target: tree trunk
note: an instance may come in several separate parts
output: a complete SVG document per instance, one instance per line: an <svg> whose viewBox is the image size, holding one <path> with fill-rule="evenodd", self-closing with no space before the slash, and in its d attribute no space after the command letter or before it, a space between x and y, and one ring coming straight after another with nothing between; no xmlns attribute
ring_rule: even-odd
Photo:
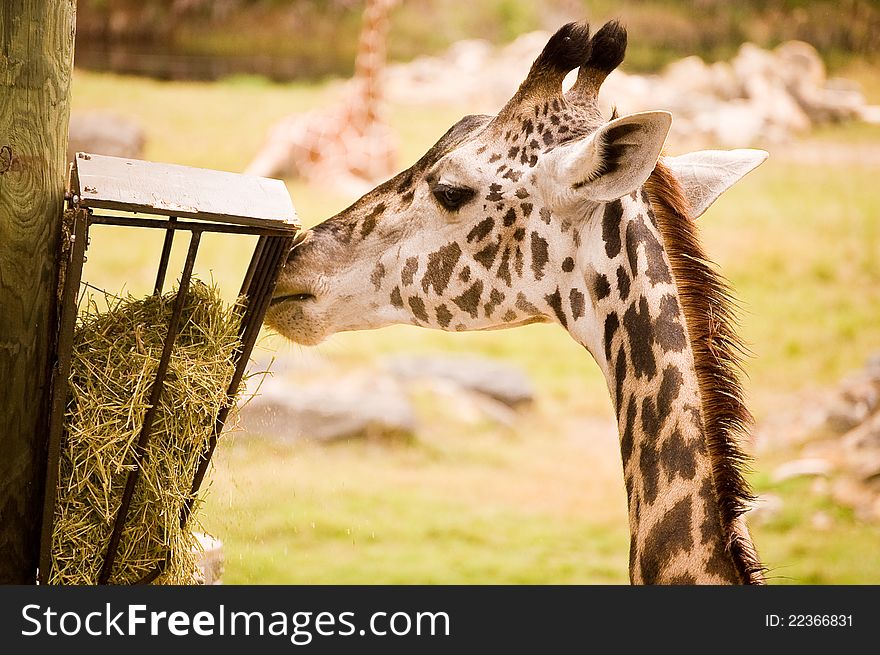
<svg viewBox="0 0 880 655"><path fill-rule="evenodd" d="M2 0L0 7L0 583L32 584L36 580L46 444L46 410L54 341L57 264L56 259L64 191L76 5L74 0Z"/></svg>

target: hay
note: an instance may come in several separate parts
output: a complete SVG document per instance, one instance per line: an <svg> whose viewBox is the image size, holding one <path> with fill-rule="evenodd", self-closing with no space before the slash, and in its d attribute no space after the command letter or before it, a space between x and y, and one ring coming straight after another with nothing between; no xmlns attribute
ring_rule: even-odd
<svg viewBox="0 0 880 655"><path fill-rule="evenodd" d="M65 435L62 445L53 537L51 584L97 584L128 471L134 469L134 454L168 325L176 291L160 297L114 299L107 302L109 309L100 312L93 298L85 302L75 331ZM239 318L233 307L222 302L216 289L194 280L188 292L160 403L157 409L147 453L122 535L110 582L120 584L133 583L155 570L170 554L165 570L156 583L189 584L195 582L198 543L192 534L199 502L198 498L186 528L179 525L180 510L189 497L197 461L208 443L216 415L226 401L226 392L234 370L232 355L238 343Z"/></svg>

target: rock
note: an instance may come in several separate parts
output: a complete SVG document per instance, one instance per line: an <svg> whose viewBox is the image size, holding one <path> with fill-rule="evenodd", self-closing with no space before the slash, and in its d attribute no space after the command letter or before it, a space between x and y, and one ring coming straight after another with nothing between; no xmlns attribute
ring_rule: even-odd
<svg viewBox="0 0 880 655"><path fill-rule="evenodd" d="M868 456L860 459L856 467L854 467L854 472L860 481L874 490L880 493L880 451L874 451Z"/></svg>
<svg viewBox="0 0 880 655"><path fill-rule="evenodd" d="M853 508L857 519L871 521L880 519L880 496L872 492L864 485L846 476L835 481L832 487L832 497L837 502Z"/></svg>
<svg viewBox="0 0 880 655"><path fill-rule="evenodd" d="M866 104L864 96L857 90L822 88L803 90L793 95L806 114L813 123L821 124L854 120L858 120L862 109Z"/></svg>
<svg viewBox="0 0 880 655"><path fill-rule="evenodd" d="M880 384L867 375L859 374L845 379L842 383L838 398L829 410L826 423L828 428L837 433L844 433L858 426L880 407Z"/></svg>
<svg viewBox="0 0 880 655"><path fill-rule="evenodd" d="M536 57L543 49L552 33L546 31L538 30L531 32L521 34L508 44L502 47L499 59L506 61L518 62L528 68Z"/></svg>
<svg viewBox="0 0 880 655"><path fill-rule="evenodd" d="M797 399L787 400L785 408L780 408L758 423L753 431L756 450L760 452L789 451L813 440L818 436L824 437L828 435L825 426L827 418L827 392L811 391L800 395Z"/></svg>
<svg viewBox="0 0 880 655"><path fill-rule="evenodd" d="M811 125L811 121L796 100L790 94L784 79L780 78L777 72L779 65L773 54L750 43L744 43L731 63L736 76L742 85L745 97L750 100L753 111L763 117L765 124L779 127L785 132L795 132L807 130Z"/></svg>
<svg viewBox="0 0 880 655"><path fill-rule="evenodd" d="M693 121L694 128L706 135L711 135L711 140L719 145L727 147L753 143L758 140L764 128L765 120L759 111L756 111L751 102L744 100L736 100L718 106L714 112L703 113L696 116Z"/></svg>
<svg viewBox="0 0 880 655"><path fill-rule="evenodd" d="M75 112L71 115L69 127L68 161L73 161L77 151L121 157L139 159L143 157L145 138L143 129L134 120L112 113L95 111L85 113Z"/></svg>
<svg viewBox="0 0 880 655"><path fill-rule="evenodd" d="M774 72L776 65L775 59L771 53L762 49L754 44L746 42L741 45L736 55L731 61L731 65L737 78L743 85L745 96L754 98L763 95L763 90L766 85L776 83L776 76Z"/></svg>
<svg viewBox="0 0 880 655"><path fill-rule="evenodd" d="M823 123L858 119L860 108L866 105L864 96L857 86L850 82L838 79L826 80L826 70L820 56L814 47L802 41L789 41L782 44L773 51L778 63L775 74L782 80L787 90L800 106L813 123Z"/></svg>
<svg viewBox="0 0 880 655"><path fill-rule="evenodd" d="M697 56L689 56L668 65L663 71L662 78L658 82L671 91L673 95L665 101L681 104L680 110L687 113L687 107L693 107L695 103L705 105L700 109L708 109L723 101L743 98L743 87L731 64L726 62L716 62L710 65Z"/></svg>
<svg viewBox="0 0 880 655"><path fill-rule="evenodd" d="M779 65L776 72L786 83L791 88L820 87L826 83L826 68L817 50L811 45L803 41L795 40L790 40L779 45L773 52Z"/></svg>
<svg viewBox="0 0 880 655"><path fill-rule="evenodd" d="M880 383L880 353L870 356L868 359L865 366L865 373L872 381Z"/></svg>
<svg viewBox="0 0 880 655"><path fill-rule="evenodd" d="M689 56L667 65L663 73L664 81L684 93L710 93L713 86L711 69L699 56Z"/></svg>
<svg viewBox="0 0 880 655"><path fill-rule="evenodd" d="M534 390L530 381L524 373L518 369L502 362L482 358L468 357L447 357L396 357L388 361L387 367L394 374L405 380L421 378L434 378L450 381L465 389L494 399L511 408L515 408L531 403L534 399Z"/></svg>
<svg viewBox="0 0 880 655"><path fill-rule="evenodd" d="M769 493L762 494L756 498L749 512L749 520L759 523L765 523L776 517L783 508L784 504L782 499L779 495Z"/></svg>
<svg viewBox="0 0 880 655"><path fill-rule="evenodd" d="M797 477L812 476L826 476L830 474L832 468L830 463L826 460L821 458L813 457L789 461L777 467L773 473L772 477L773 481L777 483Z"/></svg>
<svg viewBox="0 0 880 655"><path fill-rule="evenodd" d="M846 80L827 80L823 61L813 46L801 41L788 41L771 51L746 42L731 61L708 64L694 55L670 64L660 75L629 75L619 70L612 71L600 90L599 104L606 117L616 105L621 115L648 110L664 109L673 113L675 118L670 135L672 148L742 147L751 143L783 142L817 124L847 120L880 121L880 107L868 106L858 86ZM507 46L492 51L484 41L464 41L454 45L440 57L424 57L410 63L389 66L388 95L398 101L426 104L442 103L464 105L471 111L494 111L511 96L548 39L548 33L539 31L523 35ZM563 84L564 90L576 76L571 72Z"/></svg>
<svg viewBox="0 0 880 655"><path fill-rule="evenodd" d="M335 376L301 385L280 377L265 380L259 393L241 409L241 424L246 431L284 439L329 442L354 439L412 439L416 429L416 418L411 402L401 385L392 377L368 371L357 375Z"/></svg>
<svg viewBox="0 0 880 655"><path fill-rule="evenodd" d="M444 414L452 421L475 425L488 420L510 429L515 429L518 417L517 410L489 396L474 392L459 385L454 381L438 378L424 378L420 381L427 385L431 393L436 399Z"/></svg>
<svg viewBox="0 0 880 655"><path fill-rule="evenodd" d="M843 434L857 427L868 414L862 408L843 402L839 402L829 409L826 421L826 426L832 431L838 434Z"/></svg>
<svg viewBox="0 0 880 655"><path fill-rule="evenodd" d="M743 145L787 141L816 124L849 120L880 122L880 107L869 107L858 87L848 80L826 79L825 65L815 48L803 41L789 41L770 51L746 42L731 61L707 64L697 56L686 57L669 65L661 75L629 75L615 69L603 83L598 102L606 117L616 105L621 115L663 108L676 116L669 137L675 149ZM548 38L547 32L532 32L501 48L492 51L484 41L465 41L452 45L445 54L389 67L389 95L397 100L427 104L465 104L470 111L494 111L511 96ZM571 72L563 84L564 89L577 77Z"/></svg>
<svg viewBox="0 0 880 655"><path fill-rule="evenodd" d="M880 522L880 355L868 359L864 369L845 378L835 390L819 395L812 392L799 399L794 411L778 412L762 422L758 431L765 448L777 452L799 452L801 458L787 462L776 469L772 477L775 482L801 476L815 476L810 485L811 493L830 497L833 501L851 508L859 520ZM819 530L834 526L821 514L813 517L813 526ZM808 438L784 438L788 434L813 434ZM803 423L803 417L811 414L822 418ZM806 432L802 431L805 426L813 426Z"/></svg>
<svg viewBox="0 0 880 655"><path fill-rule="evenodd" d="M844 380L842 387L841 396L844 401L852 405L857 406L868 415L880 407L880 384L875 380L864 374L860 374Z"/></svg>
<svg viewBox="0 0 880 655"><path fill-rule="evenodd" d="M449 64L456 67L459 72L476 73L485 67L487 61L492 55L492 44L485 39L465 39L453 43L446 52L443 57Z"/></svg>
<svg viewBox="0 0 880 655"><path fill-rule="evenodd" d="M727 62L719 62L712 63L709 67L711 78L711 87L716 97L724 101L729 101L743 96L743 90L741 82L738 80L731 64Z"/></svg>
<svg viewBox="0 0 880 655"><path fill-rule="evenodd" d="M880 452L880 412L877 412L869 418L846 433L842 440L844 447L848 450L854 452L855 456L860 456L865 451L869 450Z"/></svg>
<svg viewBox="0 0 880 655"><path fill-rule="evenodd" d="M204 533L197 532L193 534L199 543L199 555L197 563L198 571L197 579L198 584L207 585L214 585L221 584L221 578L224 568L223 545L220 540Z"/></svg>

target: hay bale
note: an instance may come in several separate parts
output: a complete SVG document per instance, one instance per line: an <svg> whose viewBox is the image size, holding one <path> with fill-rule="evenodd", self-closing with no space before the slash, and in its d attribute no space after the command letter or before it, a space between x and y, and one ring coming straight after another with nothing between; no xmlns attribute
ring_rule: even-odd
<svg viewBox="0 0 880 655"><path fill-rule="evenodd" d="M70 381L71 394L66 413L53 537L51 584L97 584L128 472L134 468L135 450L172 310L175 291L160 297L115 299L104 312L91 299L81 311L75 332ZM197 462L208 443L217 413L226 401L226 392L234 371L233 352L238 344L239 315L221 300L217 289L194 280L188 292L162 395L156 414L147 453L122 535L110 582L120 584L133 583L150 573L169 556L168 565L156 583L189 584L197 581L197 560L201 550L194 532L198 499L185 529L179 526L180 510L189 497Z"/></svg>

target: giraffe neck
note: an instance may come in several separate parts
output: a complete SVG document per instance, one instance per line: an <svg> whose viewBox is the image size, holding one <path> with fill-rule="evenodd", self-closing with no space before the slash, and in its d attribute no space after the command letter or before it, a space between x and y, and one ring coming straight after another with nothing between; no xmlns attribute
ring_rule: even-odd
<svg viewBox="0 0 880 655"><path fill-rule="evenodd" d="M367 0L359 40L355 66L355 81L358 95L356 105L357 112L364 125L368 125L379 120L379 112L382 95L382 75L386 60L387 38L389 27L389 12L397 0Z"/></svg>
<svg viewBox="0 0 880 655"><path fill-rule="evenodd" d="M583 329L578 322L568 328L573 337L592 352L604 372L617 417L628 504L631 539L630 576L633 583L740 583L746 581L728 547L730 537L723 525L706 428L696 365L678 287L647 194L643 191L597 208L588 224L599 233L589 240L602 245L601 257L584 257L577 263L595 307L600 329Z"/></svg>

